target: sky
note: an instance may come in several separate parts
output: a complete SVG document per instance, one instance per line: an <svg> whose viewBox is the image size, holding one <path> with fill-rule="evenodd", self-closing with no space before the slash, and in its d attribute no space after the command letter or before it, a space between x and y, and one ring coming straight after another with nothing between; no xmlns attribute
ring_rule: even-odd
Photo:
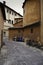
<svg viewBox="0 0 43 65"><path fill-rule="evenodd" d="M23 15L23 8L22 7L24 0L0 0L0 2L6 1L6 5L13 9L22 15Z"/></svg>

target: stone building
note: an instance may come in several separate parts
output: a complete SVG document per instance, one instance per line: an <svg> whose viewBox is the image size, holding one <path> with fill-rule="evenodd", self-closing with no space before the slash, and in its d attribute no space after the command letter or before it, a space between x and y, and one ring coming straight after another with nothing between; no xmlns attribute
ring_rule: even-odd
<svg viewBox="0 0 43 65"><path fill-rule="evenodd" d="M4 4L0 3L0 48L2 46L3 42L3 32L4 22L6 18L5 14L5 10L3 5Z"/></svg>
<svg viewBox="0 0 43 65"><path fill-rule="evenodd" d="M26 31L27 30L27 32L25 34L25 36L28 36L31 40L35 40L36 42L36 40L40 41L40 28L41 16L41 9L40 5L41 7L40 0L25 0L25 2L23 4L23 13L24 11L23 17L24 15L23 20L23 26L24 26L28 27L24 30Z"/></svg>
<svg viewBox="0 0 43 65"><path fill-rule="evenodd" d="M22 32L23 37L26 38L36 41L41 42L42 45L43 43L43 0L25 0L23 4L23 27L21 29L19 26L19 28ZM13 34L13 36L11 37L10 35L10 39L11 38L13 38L14 34L12 33L9 35ZM17 27L16 31L18 29ZM11 31L11 29L8 30ZM13 30L14 32L14 29Z"/></svg>
<svg viewBox="0 0 43 65"><path fill-rule="evenodd" d="M28 29L26 29L29 37L31 40L40 41L43 45L43 0L25 0L25 2L23 4L23 13L24 11L23 17L24 15L23 20L23 26L28 26Z"/></svg>
<svg viewBox="0 0 43 65"><path fill-rule="evenodd" d="M11 8L7 5L6 6L6 2L4 0L3 3L2 3L5 9L6 21L4 21L4 27L3 34L3 38L6 38L4 39L8 38L9 34L8 28L13 27L13 24L16 23L15 18L22 18L22 15L17 12Z"/></svg>
<svg viewBox="0 0 43 65"><path fill-rule="evenodd" d="M9 29L9 39L11 40L15 37L19 36L23 36L23 18L15 18L16 22L17 21L14 25L13 23L14 27L10 28Z"/></svg>

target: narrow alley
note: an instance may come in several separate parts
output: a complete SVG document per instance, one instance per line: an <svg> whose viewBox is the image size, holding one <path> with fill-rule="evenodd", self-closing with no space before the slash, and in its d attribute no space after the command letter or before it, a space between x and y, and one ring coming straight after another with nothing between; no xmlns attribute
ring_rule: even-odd
<svg viewBox="0 0 43 65"><path fill-rule="evenodd" d="M6 44L6 50L7 52L4 55L1 53L2 55L1 54L0 59L2 58L2 60L0 60L0 65L43 65L43 51L40 50L35 48L27 46L25 44L19 42L14 42L14 41L5 41ZM2 56L2 57L1 57Z"/></svg>

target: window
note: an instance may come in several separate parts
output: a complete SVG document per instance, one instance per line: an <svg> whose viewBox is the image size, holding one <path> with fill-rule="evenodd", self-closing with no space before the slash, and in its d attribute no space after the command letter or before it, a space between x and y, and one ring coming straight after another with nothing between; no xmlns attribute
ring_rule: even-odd
<svg viewBox="0 0 43 65"><path fill-rule="evenodd" d="M18 34L19 33L22 31L18 30Z"/></svg>
<svg viewBox="0 0 43 65"><path fill-rule="evenodd" d="M31 33L33 33L33 29L31 27Z"/></svg>
<svg viewBox="0 0 43 65"><path fill-rule="evenodd" d="M12 19L12 23L13 25L13 21Z"/></svg>
<svg viewBox="0 0 43 65"><path fill-rule="evenodd" d="M6 32L4 32L4 36L6 36Z"/></svg>
<svg viewBox="0 0 43 65"><path fill-rule="evenodd" d="M15 17L17 15L15 12Z"/></svg>
<svg viewBox="0 0 43 65"><path fill-rule="evenodd" d="M12 24L11 23L11 20L9 19L8 23Z"/></svg>
<svg viewBox="0 0 43 65"><path fill-rule="evenodd" d="M24 33L24 28L23 31Z"/></svg>
<svg viewBox="0 0 43 65"><path fill-rule="evenodd" d="M13 16L13 11L12 14Z"/></svg>
<svg viewBox="0 0 43 65"><path fill-rule="evenodd" d="M8 14L8 10L7 8L7 12Z"/></svg>
<svg viewBox="0 0 43 65"><path fill-rule="evenodd" d="M11 14L11 11L8 12Z"/></svg>

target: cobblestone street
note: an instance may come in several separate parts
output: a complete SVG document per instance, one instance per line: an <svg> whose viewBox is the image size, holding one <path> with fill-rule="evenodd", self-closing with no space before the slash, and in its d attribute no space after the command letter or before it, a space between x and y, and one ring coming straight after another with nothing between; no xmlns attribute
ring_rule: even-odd
<svg viewBox="0 0 43 65"><path fill-rule="evenodd" d="M10 41L6 41L6 51L8 51L4 54L5 53L2 54L1 52L0 59L0 65L43 65L43 51L40 50L32 47L26 46L25 44L18 42Z"/></svg>

